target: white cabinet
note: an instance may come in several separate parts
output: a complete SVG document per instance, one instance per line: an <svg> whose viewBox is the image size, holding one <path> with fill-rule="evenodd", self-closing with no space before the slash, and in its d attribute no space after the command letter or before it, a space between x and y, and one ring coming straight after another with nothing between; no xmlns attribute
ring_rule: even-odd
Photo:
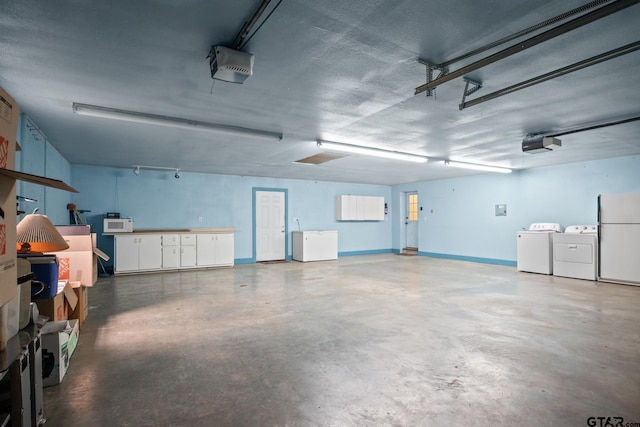
<svg viewBox="0 0 640 427"><path fill-rule="evenodd" d="M149 233L143 232L114 234L115 254L115 273L129 273L156 270L169 270L211 267L234 266L234 239L233 228L221 228L219 229L201 229L207 232L197 232L195 228L192 233L181 233L177 230L173 232L169 230L163 233Z"/></svg>
<svg viewBox="0 0 640 427"><path fill-rule="evenodd" d="M358 196L350 195L340 195L336 197L336 220L353 220L357 219L357 200Z"/></svg>
<svg viewBox="0 0 640 427"><path fill-rule="evenodd" d="M146 234L144 235L117 235L114 237L115 243L115 272L126 272L144 270L157 270L162 268L162 252L161 235Z"/></svg>
<svg viewBox="0 0 640 427"><path fill-rule="evenodd" d="M368 196L342 195L336 196L336 220L364 221L377 221L384 220L384 197Z"/></svg>
<svg viewBox="0 0 640 427"><path fill-rule="evenodd" d="M337 231L294 231L292 237L292 251L294 260L306 262L308 261L335 260L338 256L338 244Z"/></svg>
<svg viewBox="0 0 640 427"><path fill-rule="evenodd" d="M196 251L196 234L180 234L180 267L192 267L196 266L196 260L197 256Z"/></svg>
<svg viewBox="0 0 640 427"><path fill-rule="evenodd" d="M174 269L179 267L179 261L180 257L179 248L179 236L175 234L161 234L162 244L162 269Z"/></svg>
<svg viewBox="0 0 640 427"><path fill-rule="evenodd" d="M234 242L233 235L228 232L223 234L199 234L196 236L197 242L197 253L196 266L232 266L234 263Z"/></svg>
<svg viewBox="0 0 640 427"><path fill-rule="evenodd" d="M216 259L215 257L216 266L234 266L234 238L233 234L217 234L216 237Z"/></svg>
<svg viewBox="0 0 640 427"><path fill-rule="evenodd" d="M366 220L373 220L380 221L384 220L384 197L375 197L365 196L364 199L365 208L364 208Z"/></svg>

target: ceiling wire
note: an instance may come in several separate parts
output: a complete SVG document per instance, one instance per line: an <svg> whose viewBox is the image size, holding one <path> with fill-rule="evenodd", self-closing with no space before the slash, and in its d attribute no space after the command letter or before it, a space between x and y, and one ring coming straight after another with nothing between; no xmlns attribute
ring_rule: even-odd
<svg viewBox="0 0 640 427"><path fill-rule="evenodd" d="M280 5L281 4L283 0L279 0L278 2L265 18L250 36L245 40L241 44L238 49L241 50L255 35L262 27L264 24L271 16Z"/></svg>

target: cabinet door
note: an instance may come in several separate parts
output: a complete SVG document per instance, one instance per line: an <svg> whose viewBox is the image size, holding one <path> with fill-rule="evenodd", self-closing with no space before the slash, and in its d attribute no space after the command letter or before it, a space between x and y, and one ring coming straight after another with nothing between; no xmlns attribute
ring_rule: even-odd
<svg viewBox="0 0 640 427"><path fill-rule="evenodd" d="M180 246L180 267L192 267L196 266L196 245L190 245L188 246Z"/></svg>
<svg viewBox="0 0 640 427"><path fill-rule="evenodd" d="M230 233L224 234L216 234L215 265L222 266L230 266L234 265L234 235Z"/></svg>
<svg viewBox="0 0 640 427"><path fill-rule="evenodd" d="M351 196L343 195L337 195L336 198L336 220L349 220L349 208L348 197Z"/></svg>
<svg viewBox="0 0 640 427"><path fill-rule="evenodd" d="M216 234L199 234L196 238L197 246L196 265L201 266L210 266L215 265L216 247Z"/></svg>
<svg viewBox="0 0 640 427"><path fill-rule="evenodd" d="M376 220L383 221L385 220L385 211L384 204L385 206L384 197L375 197L375 215L374 219Z"/></svg>
<svg viewBox="0 0 640 427"><path fill-rule="evenodd" d="M162 268L167 269L178 268L179 264L180 255L179 250L179 246L162 246Z"/></svg>
<svg viewBox="0 0 640 427"><path fill-rule="evenodd" d="M114 236L115 246L115 263L114 267L116 272L136 271L139 269L138 242L138 237L131 235Z"/></svg>
<svg viewBox="0 0 640 427"><path fill-rule="evenodd" d="M349 195L340 195L336 197L336 220L354 220L363 219L364 215L364 205L360 203L360 209L358 203L361 196Z"/></svg>
<svg viewBox="0 0 640 427"><path fill-rule="evenodd" d="M364 197L365 201L365 220L384 220L384 198L372 196Z"/></svg>
<svg viewBox="0 0 640 427"><path fill-rule="evenodd" d="M162 268L162 252L161 235L153 235L145 235L138 237L139 268L141 270L153 270Z"/></svg>

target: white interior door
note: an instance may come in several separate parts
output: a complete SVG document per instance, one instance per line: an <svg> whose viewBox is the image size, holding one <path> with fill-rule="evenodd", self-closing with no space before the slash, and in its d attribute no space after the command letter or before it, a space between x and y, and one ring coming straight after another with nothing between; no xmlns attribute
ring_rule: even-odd
<svg viewBox="0 0 640 427"><path fill-rule="evenodd" d="M256 261L262 261L281 260L285 259L285 241L286 237L285 222L285 193L281 191L256 191Z"/></svg>
<svg viewBox="0 0 640 427"><path fill-rule="evenodd" d="M418 249L418 221L419 217L418 208L418 192L412 192L410 193L406 193L406 207L405 214L406 236L406 247Z"/></svg>

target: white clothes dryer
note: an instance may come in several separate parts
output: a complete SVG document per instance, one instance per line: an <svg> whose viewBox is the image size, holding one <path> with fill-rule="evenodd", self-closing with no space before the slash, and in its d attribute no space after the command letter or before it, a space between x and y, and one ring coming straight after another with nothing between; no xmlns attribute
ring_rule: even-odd
<svg viewBox="0 0 640 427"><path fill-rule="evenodd" d="M553 269L553 274L559 276L589 280L596 280L597 276L598 244L598 227L595 225L574 225L566 228L565 232L553 235L553 252L554 256Z"/></svg>

